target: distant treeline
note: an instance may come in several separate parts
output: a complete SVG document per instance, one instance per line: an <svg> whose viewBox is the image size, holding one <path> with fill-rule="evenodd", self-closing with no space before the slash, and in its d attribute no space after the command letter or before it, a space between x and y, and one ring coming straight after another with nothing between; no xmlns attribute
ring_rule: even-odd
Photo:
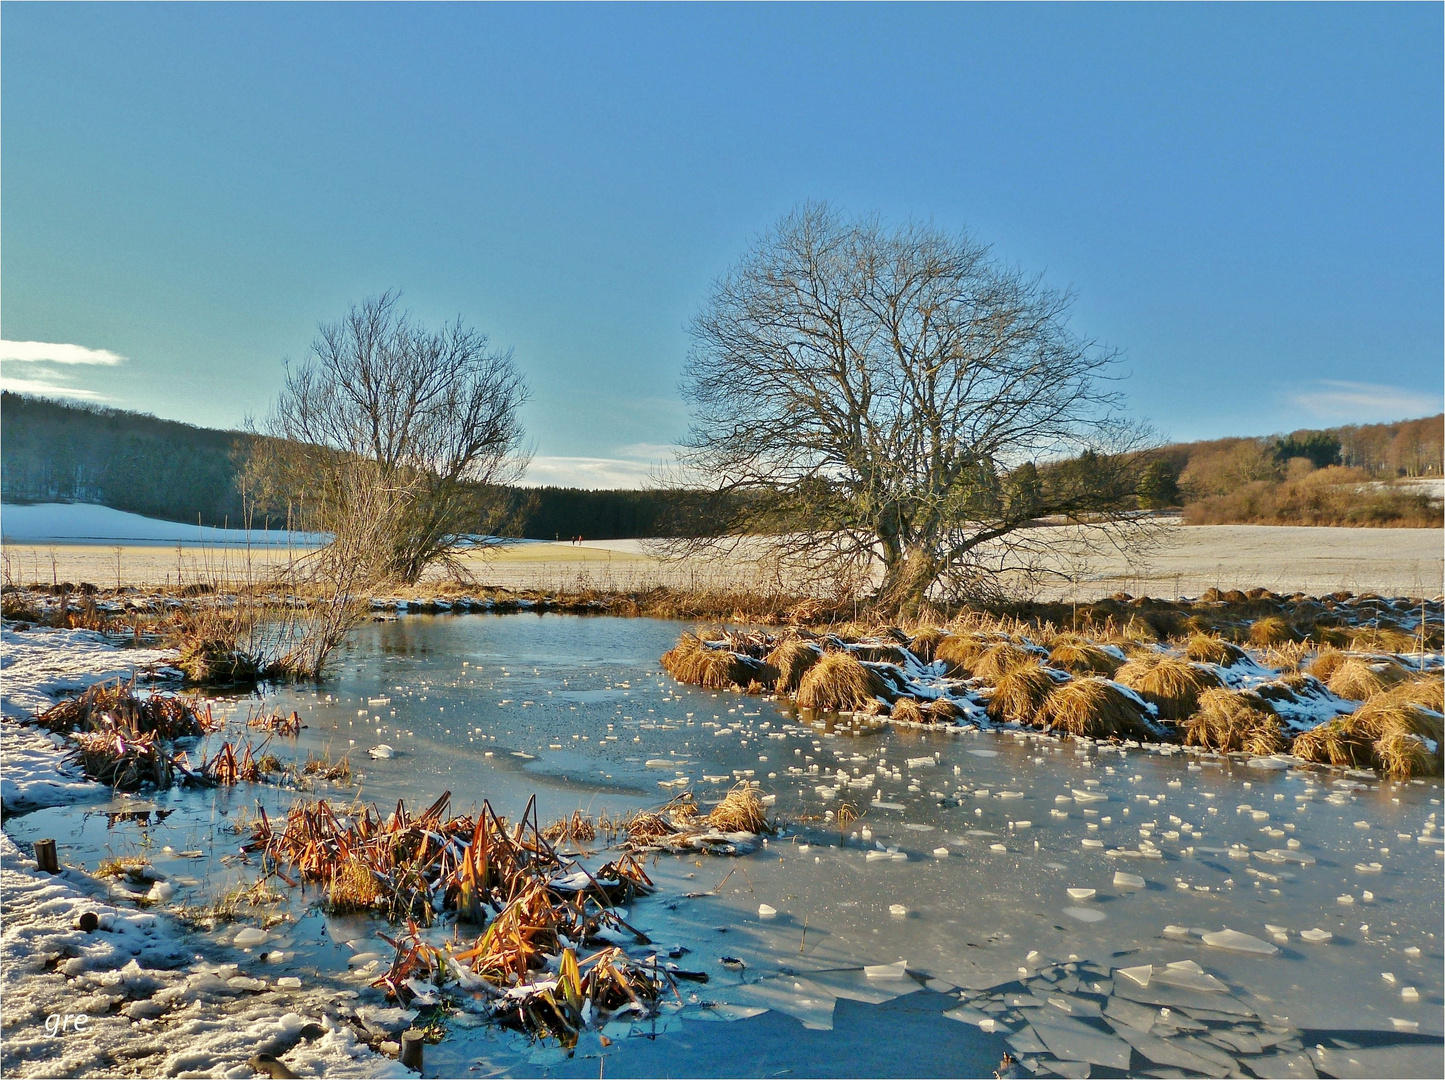
<svg viewBox="0 0 1445 1080"><path fill-rule="evenodd" d="M1270 524L1440 527L1443 513L1428 489L1409 481L1441 477L1445 466L1445 413L1432 417L1398 422L1300 431L1271 438L1230 438L1166 446L1155 452L1154 474L1161 490L1154 504L1182 506L1190 524L1256 523Z"/></svg>
<svg viewBox="0 0 1445 1080"><path fill-rule="evenodd" d="M1140 490L1141 505L1154 508L1183 507L1190 523L1262 522L1279 524L1440 525L1441 512L1424 493L1399 480L1441 476L1445 468L1445 414L1418 420L1301 431L1271 438L1233 438L1169 445L1151 452ZM246 511L236 482L254 434L207 429L123 410L58 402L5 392L0 407L0 491L7 502L93 502L157 518L218 526L241 527ZM510 512L510 533L532 539L606 539L684 535L698 516L713 511L699 493L542 487L499 491Z"/></svg>
<svg viewBox="0 0 1445 1080"><path fill-rule="evenodd" d="M60 402L5 392L0 403L0 492L6 502L89 502L162 519L217 526L243 527L246 511L236 482L254 435L242 432L212 430L118 409ZM687 512L690 493L545 487L509 489L499 493L510 509L511 532L532 539L612 539L669 535Z"/></svg>
<svg viewBox="0 0 1445 1080"><path fill-rule="evenodd" d="M244 516L242 500L235 481L249 436L239 432L208 429L118 409L64 403L7 392L0 396L0 492L8 502L91 502L148 516L194 524L241 527Z"/></svg>

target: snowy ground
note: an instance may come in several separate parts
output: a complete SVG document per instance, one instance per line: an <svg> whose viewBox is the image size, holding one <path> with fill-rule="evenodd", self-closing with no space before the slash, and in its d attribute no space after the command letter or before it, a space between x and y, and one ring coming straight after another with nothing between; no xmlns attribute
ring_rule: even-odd
<svg viewBox="0 0 1445 1080"><path fill-rule="evenodd" d="M189 935L168 916L114 904L115 886L69 866L56 876L37 871L33 857L0 832L0 906L4 906L0 942L0 985L3 989L1 1064L9 1076L149 1075L250 1077L255 1073L246 1060L256 1053L274 1053L301 1076L412 1076L394 1061L373 1053L334 1018L337 997L356 992L318 983L301 993L278 993L273 979L248 977L263 961L254 949L218 952ZM0 694L0 786L9 829L15 813L77 801L106 802L111 792L62 766L60 749L49 736L14 721L53 702L55 693L165 665L172 653L117 648L88 631L34 630L19 634L7 630L0 645L4 689ZM89 934L78 927L83 912L97 913L101 925ZM86 1018L78 1032L65 1016Z"/></svg>
<svg viewBox="0 0 1445 1080"><path fill-rule="evenodd" d="M1086 561L1068 555L1076 539L1069 529L1058 529L1057 581L1039 594L1042 599L1086 600L1122 591L1160 597L1197 596L1209 588L1269 588L1285 596L1298 590L1318 596L1342 589L1398 596L1434 597L1445 587L1445 531L1434 529L1372 529L1235 525L1191 527L1165 524L1157 547L1146 555L1100 554ZM671 562L659 558L654 544L639 540L615 540L580 544L535 542L494 549L462 560L480 583L517 589L631 591L663 585L680 588L724 587L774 589L778 578L746 548L724 559ZM3 555L7 580L19 582L88 581L101 585L156 585L246 573L245 558L254 572L282 566L292 554L285 546L240 548L209 544L126 541L127 530L115 528L105 540L40 541L11 534L10 515L21 508L5 507ZM195 537L197 529L170 523L151 523Z"/></svg>
<svg viewBox="0 0 1445 1080"><path fill-rule="evenodd" d="M0 506L0 532L6 544L97 542L129 544L143 543L260 546L314 546L327 541L321 534L293 533L282 530L252 530L215 528L156 519L95 504L46 503L42 504L7 504Z"/></svg>

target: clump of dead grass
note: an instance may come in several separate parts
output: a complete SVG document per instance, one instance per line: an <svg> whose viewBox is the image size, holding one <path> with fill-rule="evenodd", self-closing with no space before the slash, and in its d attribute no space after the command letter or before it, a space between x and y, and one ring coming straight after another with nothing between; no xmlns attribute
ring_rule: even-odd
<svg viewBox="0 0 1445 1080"><path fill-rule="evenodd" d="M936 723L943 723L955 721L967 714L964 709L948 698L938 698L931 701L924 711L927 715L929 720Z"/></svg>
<svg viewBox="0 0 1445 1080"><path fill-rule="evenodd" d="M899 698L893 705L890 715L892 719L900 722L919 723L925 722L925 714L917 699L910 696L905 696Z"/></svg>
<svg viewBox="0 0 1445 1080"><path fill-rule="evenodd" d="M1012 668L999 679L986 707L987 714L996 721L1009 722L1034 723L1046 700L1057 685L1053 676L1038 663Z"/></svg>
<svg viewBox="0 0 1445 1080"><path fill-rule="evenodd" d="M1296 737L1291 751L1304 760L1346 767L1376 769L1394 776L1438 775L1441 771L1441 749L1445 736L1445 719L1438 713L1411 702L1389 699L1388 695L1381 695L1365 703L1355 713L1332 720Z"/></svg>
<svg viewBox="0 0 1445 1080"><path fill-rule="evenodd" d="M1045 701L1034 722L1047 730L1062 732L1075 737L1156 739L1157 734L1148 722L1146 710L1136 699L1108 680L1093 677L1073 680L1053 690Z"/></svg>
<svg viewBox="0 0 1445 1080"><path fill-rule="evenodd" d="M1049 657L1050 663L1075 675L1090 675L1094 674L1112 677L1124 661L1103 648L1076 637L1065 636L1055 641Z"/></svg>
<svg viewBox="0 0 1445 1080"><path fill-rule="evenodd" d="M934 658L945 662L952 670L970 672L974 663L996 640L978 634L958 633L950 633L939 639L934 645Z"/></svg>
<svg viewBox="0 0 1445 1080"><path fill-rule="evenodd" d="M1244 650L1220 637L1203 633L1195 633L1187 640L1185 654L1190 661L1213 664L1223 667L1230 666L1246 657Z"/></svg>
<svg viewBox="0 0 1445 1080"><path fill-rule="evenodd" d="M1314 659L1308 666L1308 672L1326 684L1335 671L1349 658L1348 654L1334 647L1327 646L1320 649Z"/></svg>
<svg viewBox="0 0 1445 1080"><path fill-rule="evenodd" d="M1006 673L1016 667L1034 662L1037 654L1026 648L1009 642L999 642L987 648L972 663L970 670L973 677L995 684Z"/></svg>
<svg viewBox="0 0 1445 1080"><path fill-rule="evenodd" d="M922 663L931 663L936 657L936 650L938 645L947 635L945 631L936 627L926 627L916 631L912 636L909 643L910 650Z"/></svg>
<svg viewBox="0 0 1445 1080"><path fill-rule="evenodd" d="M1445 712L1445 681L1441 672L1437 671L1408 679L1391 688L1382 696L1393 701L1399 701L1422 706L1436 712Z"/></svg>
<svg viewBox="0 0 1445 1080"><path fill-rule="evenodd" d="M1384 692L1407 677L1408 671L1396 661L1373 661L1365 658L1352 656L1335 666L1325 683L1332 693L1344 698L1365 701Z"/></svg>
<svg viewBox="0 0 1445 1080"><path fill-rule="evenodd" d="M1122 685L1136 691L1147 701L1155 705L1161 720L1173 722L1183 721L1199 709L1199 695L1204 691L1221 685L1220 679L1209 669L1180 658L1156 653L1149 657L1141 657L1131 660L1118 670L1114 678Z"/></svg>
<svg viewBox="0 0 1445 1080"><path fill-rule="evenodd" d="M809 668L801 678L795 701L799 707L831 712L861 709L875 700L883 691L882 680L858 659L846 652L828 652Z"/></svg>
<svg viewBox="0 0 1445 1080"><path fill-rule="evenodd" d="M786 636L766 655L766 663L777 670L776 690L780 693L791 695L796 694L803 676L822 656L822 651L815 643L797 636Z"/></svg>
<svg viewBox="0 0 1445 1080"><path fill-rule="evenodd" d="M723 799L707 816L708 823L725 832L761 833L767 829L765 810L758 793L746 780L734 786Z"/></svg>
<svg viewBox="0 0 1445 1080"><path fill-rule="evenodd" d="M1286 620L1279 616L1267 616L1253 622L1250 627L1249 634L1250 643L1260 648L1279 645L1300 640L1300 636Z"/></svg>
<svg viewBox="0 0 1445 1080"><path fill-rule="evenodd" d="M684 632L675 646L661 657L662 666L678 681L712 690L726 691L743 688L756 681L765 686L776 682L778 672L756 659L733 651L726 639L706 639L698 634Z"/></svg>
<svg viewBox="0 0 1445 1080"><path fill-rule="evenodd" d="M1277 715L1266 699L1254 693L1223 688L1206 689L1200 696L1198 712L1183 725L1184 743L1219 752L1243 752L1255 755L1271 755L1282 751L1289 745Z"/></svg>

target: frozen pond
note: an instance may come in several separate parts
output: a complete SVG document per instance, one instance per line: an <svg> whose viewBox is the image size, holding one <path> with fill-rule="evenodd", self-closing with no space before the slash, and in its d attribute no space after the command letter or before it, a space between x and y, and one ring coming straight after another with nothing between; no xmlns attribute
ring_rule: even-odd
<svg viewBox="0 0 1445 1080"><path fill-rule="evenodd" d="M865 733L807 723L768 700L677 686L656 662L686 624L599 616L416 616L362 627L322 688L287 688L264 703L306 721L295 752L350 753L366 802L423 804L448 789L458 810L485 799L510 815L535 791L544 822L579 809L615 812L661 802L689 787L705 807L740 779L757 780L785 831L742 859L660 856L646 867L660 888L627 916L659 946L678 952L680 967L706 974L655 1020L585 1034L573 1053L456 1015L444 1042L427 1048L427 1075L608 1074L990 1075L1008 1050L1027 1074L1104 1075L1175 1069L1212 1075L1440 1075L1444 898L1440 780L1391 782L1366 773L1252 767L1237 759L1060 741L1023 732L939 732L878 726ZM257 801L284 810L294 793L243 785L214 795L171 793L143 805L171 812L159 824L106 816L83 806L40 811L7 824L16 837L65 836L62 858L89 864L142 847L195 903L243 871L222 860L238 848L227 822ZM377 926L313 914L271 932L289 954L267 970L357 995L353 1006L374 996L351 959ZM230 946L235 926L212 935L212 948L248 969L262 962ZM832 818L846 802L861 815L841 829ZM372 761L367 748L391 745L396 756ZM247 701L225 703L243 722Z"/></svg>

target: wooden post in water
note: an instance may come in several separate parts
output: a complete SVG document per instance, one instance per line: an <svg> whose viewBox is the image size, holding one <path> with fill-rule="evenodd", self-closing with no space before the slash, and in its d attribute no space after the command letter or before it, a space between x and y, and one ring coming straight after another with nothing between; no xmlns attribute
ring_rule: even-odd
<svg viewBox="0 0 1445 1080"><path fill-rule="evenodd" d="M408 1029L401 1034L400 1041L400 1061L406 1067L421 1074L423 1066L424 1033L416 1029Z"/></svg>
<svg viewBox="0 0 1445 1080"><path fill-rule="evenodd" d="M54 839L39 839L34 842L34 852L38 869L53 874L59 873L60 869L58 862L56 842Z"/></svg>

